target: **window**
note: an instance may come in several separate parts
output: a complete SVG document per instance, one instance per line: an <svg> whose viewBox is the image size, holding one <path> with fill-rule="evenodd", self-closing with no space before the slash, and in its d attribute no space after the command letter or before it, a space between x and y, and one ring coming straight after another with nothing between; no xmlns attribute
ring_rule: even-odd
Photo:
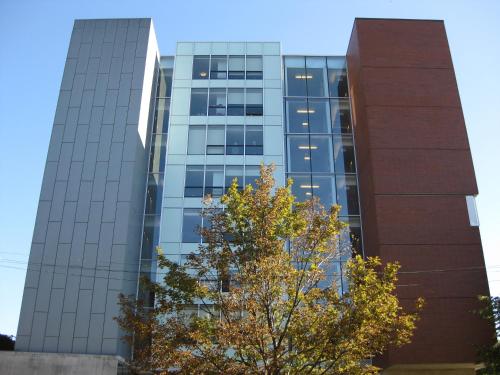
<svg viewBox="0 0 500 375"><path fill-rule="evenodd" d="M330 104L331 118L333 131L337 133L351 133L352 130L351 123L349 104L348 100L331 99Z"/></svg>
<svg viewBox="0 0 500 375"><path fill-rule="evenodd" d="M309 135L294 135L287 137L287 143L288 145L287 149L288 153L288 167L290 172L310 172L311 164L310 162L311 158L311 152L309 144Z"/></svg>
<svg viewBox="0 0 500 375"><path fill-rule="evenodd" d="M312 189L314 197L318 197L322 205L327 209L336 203L335 180L333 176L312 175Z"/></svg>
<svg viewBox="0 0 500 375"><path fill-rule="evenodd" d="M245 77L245 57L243 56L229 56L229 60L228 69L229 67L228 78L231 79L244 79Z"/></svg>
<svg viewBox="0 0 500 375"><path fill-rule="evenodd" d="M354 147L352 137L350 136L334 136L334 147L335 169L335 173L356 173L355 162Z"/></svg>
<svg viewBox="0 0 500 375"><path fill-rule="evenodd" d="M227 106L227 116L242 116L245 114L244 109L244 93L243 89L228 89Z"/></svg>
<svg viewBox="0 0 500 375"><path fill-rule="evenodd" d="M181 265L182 266L187 264L189 260L189 256L192 254L180 254L179 261L179 265Z"/></svg>
<svg viewBox="0 0 500 375"><path fill-rule="evenodd" d="M245 147L245 151L246 155L263 155L263 126L246 126Z"/></svg>
<svg viewBox="0 0 500 375"><path fill-rule="evenodd" d="M212 56L211 60L210 71L210 79L226 79L227 77L227 56Z"/></svg>
<svg viewBox="0 0 500 375"><path fill-rule="evenodd" d="M309 99L308 101L309 131L312 133L331 133L330 115L330 111L328 99Z"/></svg>
<svg viewBox="0 0 500 375"><path fill-rule="evenodd" d="M205 125L197 126L199 125L189 125L188 142L188 154L205 154L206 127Z"/></svg>
<svg viewBox="0 0 500 375"><path fill-rule="evenodd" d="M348 97L348 89L347 74L345 66L345 59L338 57L327 57L328 74L329 96L332 97Z"/></svg>
<svg viewBox="0 0 500 375"><path fill-rule="evenodd" d="M307 175L289 175L289 178L293 178L292 194L296 197L298 201L304 201L308 199L312 198L312 188L311 177L308 173Z"/></svg>
<svg viewBox="0 0 500 375"><path fill-rule="evenodd" d="M341 205L341 215L359 215L358 194L357 187L356 176L350 175L336 175L336 182L337 204Z"/></svg>
<svg viewBox="0 0 500 375"><path fill-rule="evenodd" d="M146 203L145 214L154 214L159 215L161 212L162 192L163 188L163 175L159 174L149 174L148 179L147 191L146 196Z"/></svg>
<svg viewBox="0 0 500 375"><path fill-rule="evenodd" d="M206 125L190 125L188 133L188 154L193 155L224 155L263 155L263 129L262 125L250 125L245 127L244 125L229 125L226 127L223 125L208 125L208 129ZM166 154L163 152L160 156Z"/></svg>
<svg viewBox="0 0 500 375"><path fill-rule="evenodd" d="M328 85L326 71L326 59L323 57L306 57L306 77L307 93L309 97L323 97L327 96L327 91Z"/></svg>
<svg viewBox="0 0 500 375"><path fill-rule="evenodd" d="M323 136L315 135L310 137L311 166L312 172L333 172L333 157L332 140L330 136Z"/></svg>
<svg viewBox="0 0 500 375"><path fill-rule="evenodd" d="M160 72L156 96L159 97L170 97L172 84L173 69L172 68L166 69L161 67Z"/></svg>
<svg viewBox="0 0 500 375"><path fill-rule="evenodd" d="M304 57L285 57L286 83L286 90L287 96L307 96L307 90L306 81L307 77L305 67L305 61Z"/></svg>
<svg viewBox="0 0 500 375"><path fill-rule="evenodd" d="M293 133L309 133L309 126L308 107L306 99L287 99L286 102L286 119L288 127L288 132Z"/></svg>
<svg viewBox="0 0 500 375"><path fill-rule="evenodd" d="M479 227L479 220L476 203L475 196L471 195L467 195L466 198L466 202L468 213L469 218L470 226L474 226Z"/></svg>
<svg viewBox="0 0 500 375"><path fill-rule="evenodd" d="M214 197L223 195L224 171L224 166L206 166L205 179L205 183L204 196L209 194Z"/></svg>
<svg viewBox="0 0 500 375"><path fill-rule="evenodd" d="M226 155L244 155L244 127L242 126L229 125L227 128L226 149Z"/></svg>
<svg viewBox="0 0 500 375"><path fill-rule="evenodd" d="M262 71L263 69L262 56L247 56L246 77L246 78L250 80L253 79L257 80L261 80L263 75Z"/></svg>
<svg viewBox="0 0 500 375"><path fill-rule="evenodd" d="M202 218L201 218L199 209L184 209L183 212L182 238L182 242L191 243L199 243L201 239L199 232L199 228L201 227L202 222Z"/></svg>
<svg viewBox="0 0 500 375"><path fill-rule="evenodd" d="M213 116L226 116L226 89L210 89L209 94L209 104L208 115Z"/></svg>
<svg viewBox="0 0 500 375"><path fill-rule="evenodd" d="M245 185L252 185L255 189L257 186L256 181L260 176L260 167L258 166L246 166L245 169Z"/></svg>
<svg viewBox="0 0 500 375"><path fill-rule="evenodd" d="M165 166L166 151L166 147L167 135L161 134L155 134L152 140L152 144L150 153L149 168L150 173L159 173L157 172L163 173Z"/></svg>
<svg viewBox="0 0 500 375"><path fill-rule="evenodd" d="M207 139L206 154L209 155L224 155L224 126L214 125L208 125Z"/></svg>
<svg viewBox="0 0 500 375"><path fill-rule="evenodd" d="M164 98L158 98L156 104L154 124L154 128L153 133L167 133L168 129L169 114L170 106L170 99Z"/></svg>
<svg viewBox="0 0 500 375"><path fill-rule="evenodd" d="M262 89L247 89L246 94L246 116L263 116L263 96Z"/></svg>
<svg viewBox="0 0 500 375"><path fill-rule="evenodd" d="M192 78L195 79L208 79L209 65L209 60L210 62L209 56L194 56L193 59L193 71Z"/></svg>
<svg viewBox="0 0 500 375"><path fill-rule="evenodd" d="M356 251L361 252L362 250L362 242L361 227L360 218L356 216L352 216L348 217L340 217L339 219L349 225L342 235L341 239L343 244L347 245L350 243ZM351 257L351 253L349 252L345 254L341 254L341 259L345 261L349 260Z"/></svg>
<svg viewBox="0 0 500 375"><path fill-rule="evenodd" d="M192 89L191 94L190 116L207 116L207 101L208 89Z"/></svg>
<svg viewBox="0 0 500 375"><path fill-rule="evenodd" d="M187 197L203 197L203 188L204 170L204 166L186 166L186 174L184 196Z"/></svg>
<svg viewBox="0 0 500 375"><path fill-rule="evenodd" d="M226 194L234 179L236 179L239 186L241 189L243 186L243 166L226 166L225 182Z"/></svg>
<svg viewBox="0 0 500 375"><path fill-rule="evenodd" d="M160 217L157 215L145 215L144 218L143 241L141 253L141 259L152 259L152 254L153 248L159 243L159 239Z"/></svg>

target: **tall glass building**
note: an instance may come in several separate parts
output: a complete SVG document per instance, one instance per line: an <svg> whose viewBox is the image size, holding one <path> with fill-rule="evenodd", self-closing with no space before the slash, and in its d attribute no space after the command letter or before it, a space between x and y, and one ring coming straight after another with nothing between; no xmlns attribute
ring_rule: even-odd
<svg viewBox="0 0 500 375"><path fill-rule="evenodd" d="M254 184L261 163L275 165L275 180L282 186L288 177L294 180L293 193L300 201L317 196L324 205L341 204L341 218L348 223L350 240L358 252L403 264L398 295L408 309L419 295L428 301L412 344L399 349L392 349L375 360L390 373L452 371L457 374L474 373L476 345L489 342L493 328L469 312L477 306L476 295L489 295L474 200L477 190L465 126L443 23L439 21L356 19L346 56L304 56L283 54L277 42L178 42L175 56L160 56L151 19L76 20L65 65L46 163L23 298L16 345L17 352L69 353L129 357L129 350L120 339L121 333L113 318L119 315L118 294L138 295L152 305L155 299L137 286L140 274L156 279L155 247L160 246L168 258L182 264L202 241L195 228L201 225L202 196L221 197L235 177L241 185ZM345 256L336 263L334 274L342 278ZM453 269L453 272L433 272L437 269ZM118 359L109 373L116 373Z"/></svg>

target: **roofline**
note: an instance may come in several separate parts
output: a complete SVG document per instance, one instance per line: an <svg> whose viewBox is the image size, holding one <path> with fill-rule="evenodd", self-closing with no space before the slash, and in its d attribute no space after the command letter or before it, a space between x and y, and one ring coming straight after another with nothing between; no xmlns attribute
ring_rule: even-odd
<svg viewBox="0 0 500 375"><path fill-rule="evenodd" d="M444 22L444 20L440 19L422 19L402 18L380 18L360 17L355 17L354 21L359 20L377 20L392 21L390 20L399 21L413 21L438 22Z"/></svg>

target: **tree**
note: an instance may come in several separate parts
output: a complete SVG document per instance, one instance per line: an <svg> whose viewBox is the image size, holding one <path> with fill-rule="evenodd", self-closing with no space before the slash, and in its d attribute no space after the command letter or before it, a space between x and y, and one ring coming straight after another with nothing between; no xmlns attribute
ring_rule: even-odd
<svg viewBox="0 0 500 375"><path fill-rule="evenodd" d="M15 343L14 336L2 334L0 334L0 350L9 351L15 350L14 349Z"/></svg>
<svg viewBox="0 0 500 375"><path fill-rule="evenodd" d="M133 298L121 296L121 316L116 320L127 333L125 340L136 348L132 364L134 368L158 373L201 374L367 374L377 371L367 360L383 351L389 344L400 345L410 342L421 304L419 299L413 312L403 312L395 293L398 264L390 263L383 266L378 258L363 259L359 254L347 262L346 273L348 284L345 294L339 293L339 278L332 274L336 260L350 255L342 254L340 242L346 225L338 220L339 206L334 206L327 212L316 199L299 203L291 193L291 181L284 187L274 188L273 167L261 167L261 177L256 180L256 189L249 185L240 191L235 180L227 193L221 200L225 210L207 198L203 216L208 224L199 230L204 240L198 252L190 255L187 264L180 265L159 254L158 264L163 276L162 284L143 280L155 295L155 306L149 309Z"/></svg>
<svg viewBox="0 0 500 375"><path fill-rule="evenodd" d="M495 342L493 345L484 347L479 350L479 355L481 362L483 362L485 367L479 370L479 374L496 374L500 373L500 341L498 341L498 335L500 335L500 297L482 296L478 299L487 305L478 312L481 317L491 322L495 328Z"/></svg>

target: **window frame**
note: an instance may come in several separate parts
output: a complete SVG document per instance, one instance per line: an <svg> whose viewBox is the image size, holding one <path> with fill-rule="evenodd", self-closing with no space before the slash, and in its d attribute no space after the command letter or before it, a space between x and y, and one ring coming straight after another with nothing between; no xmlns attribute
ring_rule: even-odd
<svg viewBox="0 0 500 375"><path fill-rule="evenodd" d="M263 131L264 133L263 125L246 125L244 131L244 155L264 155L264 144L263 140L264 138ZM249 132L259 133L260 137L259 142L261 144L249 144ZM250 150L258 150L255 152L247 152Z"/></svg>
<svg viewBox="0 0 500 375"><path fill-rule="evenodd" d="M246 80L262 80L263 78L263 56L261 55L247 55L246 58L246 64L245 68L246 68L245 76ZM250 59L260 59L260 70L254 70L256 69L249 70L248 67L248 60Z"/></svg>
<svg viewBox="0 0 500 375"><path fill-rule="evenodd" d="M246 88L245 93L245 116L259 117L264 115L264 110L263 106L264 100L263 89L261 88ZM259 104L257 103L253 104L255 103L250 104L248 100L249 94L252 94L250 93L255 93L260 94L260 99L261 103Z"/></svg>
<svg viewBox="0 0 500 375"><path fill-rule="evenodd" d="M208 112L208 88L192 88L191 90L190 103L190 108L189 115L192 116L207 116ZM193 100L195 96L199 96L199 98L202 98L202 94L204 96L205 108L205 113L203 114L201 113L201 109L198 113L193 113L193 104L194 100Z"/></svg>
<svg viewBox="0 0 500 375"><path fill-rule="evenodd" d="M210 55L210 80L227 80L228 76L228 55ZM213 64L214 60L224 60L225 58L225 70L213 69ZM218 75L221 74L221 76Z"/></svg>
<svg viewBox="0 0 500 375"><path fill-rule="evenodd" d="M209 78L211 63L211 56L209 55L194 55L193 57L192 72L192 79L195 80L208 80ZM205 58L208 62L206 68L205 76L200 75L204 71L200 71L198 76L196 76L197 70L195 70L197 60L201 60Z"/></svg>

